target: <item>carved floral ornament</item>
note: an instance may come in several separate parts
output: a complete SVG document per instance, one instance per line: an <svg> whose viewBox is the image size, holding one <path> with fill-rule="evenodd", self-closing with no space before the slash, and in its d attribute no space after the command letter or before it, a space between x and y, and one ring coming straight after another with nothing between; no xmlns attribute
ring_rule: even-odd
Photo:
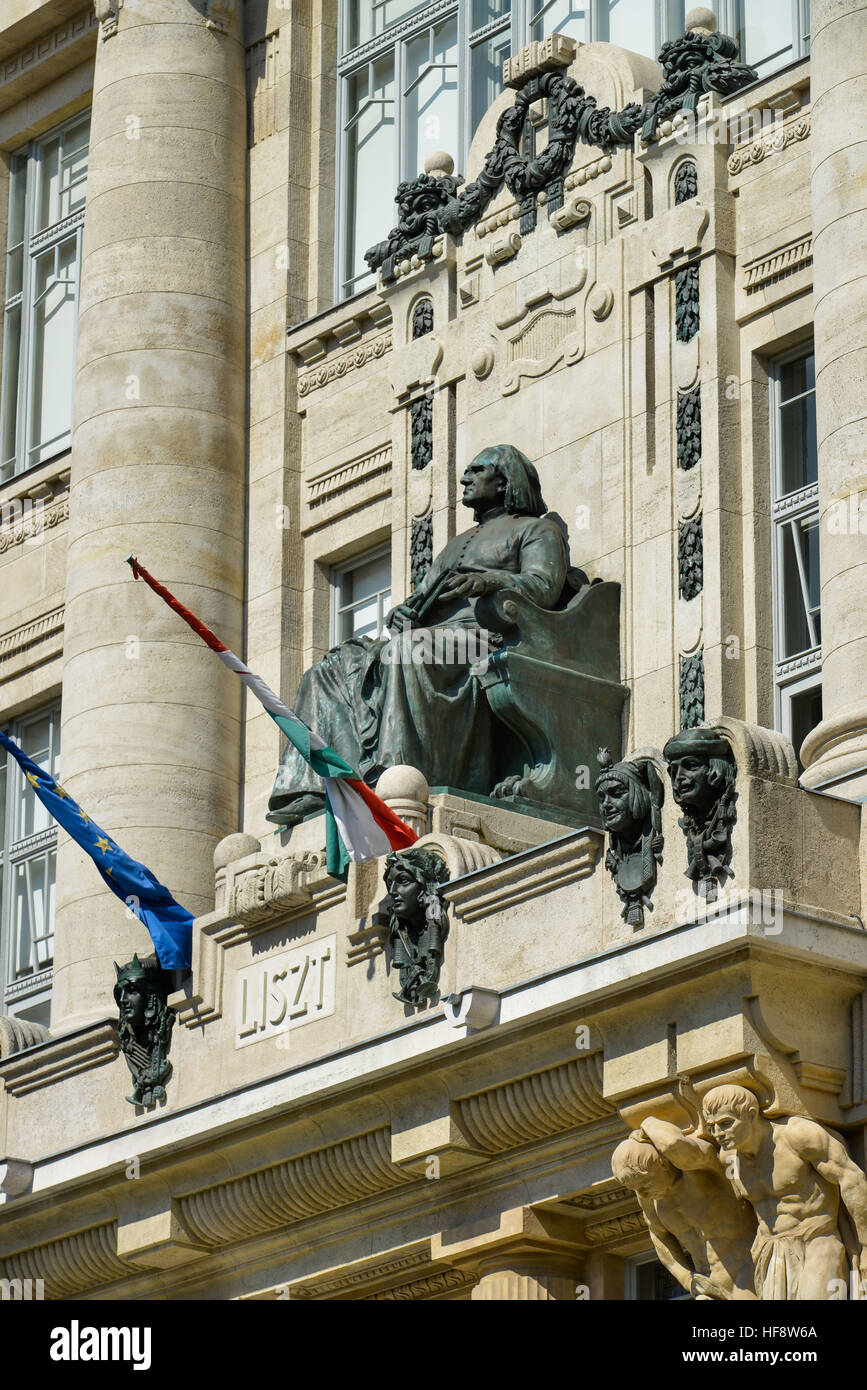
<svg viewBox="0 0 867 1390"><path fill-rule="evenodd" d="M633 102L619 112L600 107L565 70L575 50L561 35L552 35L545 45L532 45L526 62L523 53L506 65L506 81L516 89L514 104L502 112L497 124L495 142L477 179L468 185L452 173L453 164L449 158L446 173L427 172L398 186L396 198L399 214L398 223L385 240L364 253L370 270L380 270L383 281L392 281L405 261L428 260L436 253L437 236L447 232L457 239L480 218L505 183L521 208L520 234L534 230L538 195L543 194L551 222L564 206L566 176L580 142L606 153L618 147L631 147L638 132L646 142L655 138L661 123L679 112L694 110L701 95L712 92L727 96L757 79L756 71L735 61L739 50L733 39L718 32L690 31L663 46L658 58L664 72L663 84L643 107ZM546 148L532 160L522 153L521 146L531 105L541 100L547 101L549 134Z"/></svg>

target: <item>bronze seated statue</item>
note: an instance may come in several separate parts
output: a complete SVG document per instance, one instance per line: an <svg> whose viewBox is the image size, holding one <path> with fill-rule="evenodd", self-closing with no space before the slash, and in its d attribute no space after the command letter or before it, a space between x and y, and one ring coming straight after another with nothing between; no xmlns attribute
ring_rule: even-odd
<svg viewBox="0 0 867 1390"><path fill-rule="evenodd" d="M422 770L430 786L505 800L520 808L596 825L599 815L588 770L599 744L620 750L625 689L619 682L619 584L589 581L570 566L562 524L547 516L535 467L513 446L494 446L479 453L462 475L463 503L474 511L477 526L452 539L436 557L423 584L385 618L391 636L352 638L330 651L303 676L293 709L373 787L384 768L405 763ZM290 827L325 805L321 781L291 744L285 749L270 801L268 820Z"/></svg>

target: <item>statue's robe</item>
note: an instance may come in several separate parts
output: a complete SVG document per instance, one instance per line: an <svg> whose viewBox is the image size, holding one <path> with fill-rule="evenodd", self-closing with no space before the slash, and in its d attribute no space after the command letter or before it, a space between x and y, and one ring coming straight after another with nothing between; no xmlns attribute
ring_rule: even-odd
<svg viewBox="0 0 867 1390"><path fill-rule="evenodd" d="M332 650L303 676L292 708L372 786L384 768L406 763L421 770L430 784L489 795L496 780L496 743L506 732L492 714L478 679L470 673L480 637L475 598L434 597L427 608L424 602L444 576L459 566L498 575L503 589L516 590L542 608L553 608L560 599L567 576L568 556L564 534L554 520L498 512L450 541L435 559L423 586L411 599L421 617L412 634L427 629L431 653L445 646L444 659L426 663L411 657L423 650L416 635L411 648L405 633L389 637L350 639ZM276 817L298 794L324 791L322 781L289 743L279 767L268 811ZM457 643L442 642L443 631L464 629L477 636L468 653Z"/></svg>

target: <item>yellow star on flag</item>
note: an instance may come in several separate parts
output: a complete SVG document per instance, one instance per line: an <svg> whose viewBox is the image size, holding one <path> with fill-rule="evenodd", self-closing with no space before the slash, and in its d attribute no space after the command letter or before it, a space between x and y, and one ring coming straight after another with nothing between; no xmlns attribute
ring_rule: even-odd
<svg viewBox="0 0 867 1390"><path fill-rule="evenodd" d="M55 783L53 789L56 794L62 799L68 798L69 793L59 784Z"/></svg>
<svg viewBox="0 0 867 1390"><path fill-rule="evenodd" d="M90 824L90 818L84 810L79 810L78 814L82 819L85 824Z"/></svg>
<svg viewBox="0 0 867 1390"><path fill-rule="evenodd" d="M36 788L39 784L37 777L33 774L27 771L25 774L26 779L32 787Z"/></svg>
<svg viewBox="0 0 867 1390"><path fill-rule="evenodd" d="M96 841L96 847L100 849L105 856L110 846L109 838L103 837L98 837Z"/></svg>

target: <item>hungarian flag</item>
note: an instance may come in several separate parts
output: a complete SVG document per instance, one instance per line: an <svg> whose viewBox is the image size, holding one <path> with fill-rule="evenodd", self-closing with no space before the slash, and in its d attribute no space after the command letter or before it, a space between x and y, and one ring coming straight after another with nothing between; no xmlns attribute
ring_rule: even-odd
<svg viewBox="0 0 867 1390"><path fill-rule="evenodd" d="M160 965L165 969L190 969L193 915L180 905L146 867L126 854L77 804L46 770L29 758L13 740L0 730L0 744L19 764L30 787L52 816L91 858L104 882L148 928Z"/></svg>
<svg viewBox="0 0 867 1390"><path fill-rule="evenodd" d="M366 784L349 765L312 730L256 675L137 561L136 557L127 558L136 579L141 578L187 623L228 668L237 674L309 765L324 781L326 797L326 868L333 877L344 878L349 861L362 862L412 845L418 837Z"/></svg>

